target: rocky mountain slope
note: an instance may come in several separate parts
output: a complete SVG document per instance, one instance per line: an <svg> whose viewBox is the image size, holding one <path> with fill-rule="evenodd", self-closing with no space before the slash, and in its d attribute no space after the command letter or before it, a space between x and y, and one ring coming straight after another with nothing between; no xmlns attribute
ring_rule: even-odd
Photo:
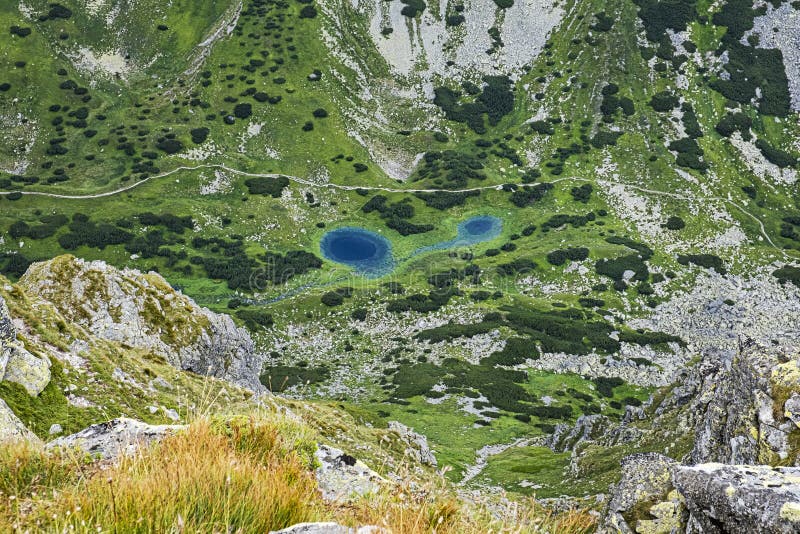
<svg viewBox="0 0 800 534"><path fill-rule="evenodd" d="M435 465L462 494L537 498L554 506L590 506L613 529L697 529L750 521L738 501L702 501L696 484L742 484L749 504L762 479L791 487L797 451L800 284L800 131L795 41L799 4L774 0L427 0L222 0L217 1L29 0L0 4L0 275L0 391L7 435L50 439L124 416L149 425L185 424L201 413L248 410L266 400L297 413L335 446L374 467L407 456L423 475ZM786 531L792 516L792 488L765 497L764 528ZM330 244L336 235L356 236L381 255L380 269L368 270ZM753 471L704 466L708 463L765 465ZM391 454L382 454L382 436L391 436Z"/></svg>
<svg viewBox="0 0 800 534"><path fill-rule="evenodd" d="M179 370L187 361L176 357L185 348L169 321L142 320L155 309L153 301L181 309L187 335L197 323L231 320L204 310L168 286L158 275L118 270L98 262L90 263L68 256L32 266L16 286L4 280L0 318L4 367L2 416L1 437L6 444L22 439L38 443L39 437L60 436L46 446L52 450L79 447L104 459L115 458L123 451L136 455L137 448L187 429L177 424L199 408L203 413L244 413L258 404L290 412L324 436L388 467L387 476L396 478L402 461L410 462L412 477L431 476L424 466L438 464L424 437L395 421L382 431L334 423L326 407L284 402L275 396L257 397L236 387ZM796 412L800 389L797 355L777 355L749 340L743 340L732 360L708 358L676 379L676 383L643 408L629 410L620 424L601 416L585 416L573 427L559 427L545 445L556 451L570 451L575 472L591 468L598 452L621 460L621 482L610 487L603 528L625 532L663 532L688 529L703 532L722 532L745 525L771 532L790 532L800 520L796 467L798 461ZM323 497L336 501L352 493L364 494L377 490L376 481L388 481L361 463L351 466L350 456L327 445L320 447L318 480ZM229 349L241 347L242 336L219 338L206 375L211 377L227 364L227 369L248 369ZM657 453L625 455L670 440L692 448L677 461ZM95 425L68 437L62 433L114 413L173 424L151 425L126 418ZM137 338L119 334L120 321L109 319L121 309L131 325L141 321L147 335ZM222 378L247 385L246 378L231 372ZM101 367L118 364L110 375L100 376ZM245 363L259 360L257 355L247 352ZM211 395L208 387L221 389ZM371 443L380 436L382 445Z"/></svg>

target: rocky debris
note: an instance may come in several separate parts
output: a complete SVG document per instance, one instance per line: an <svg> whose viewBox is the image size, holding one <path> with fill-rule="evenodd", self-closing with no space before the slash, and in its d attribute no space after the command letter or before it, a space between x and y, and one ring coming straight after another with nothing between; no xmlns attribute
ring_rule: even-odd
<svg viewBox="0 0 800 534"><path fill-rule="evenodd" d="M773 468L766 466L754 466L710 464L689 467L681 466L673 469L673 478L676 489L683 495L690 514L690 524L697 525L700 532L711 534L730 532L791 533L800 532L800 468Z"/></svg>
<svg viewBox="0 0 800 534"><path fill-rule="evenodd" d="M30 294L37 295L51 302L62 315L100 338L151 351L181 369L225 379L255 391L265 390L258 380L262 362L247 331L236 326L231 317L215 313L200 307L191 299L176 291L158 274L126 269L120 270L101 261L88 262L66 255L32 265L19 281L20 286Z"/></svg>
<svg viewBox="0 0 800 534"><path fill-rule="evenodd" d="M315 471L319 487L325 500L331 502L347 502L353 497L376 493L386 481L362 462L338 449L324 445L320 445L315 455L321 466Z"/></svg>
<svg viewBox="0 0 800 534"><path fill-rule="evenodd" d="M320 522L316 523L302 523L277 531L271 531L270 534L388 534L389 531L376 526L348 527L332 522Z"/></svg>
<svg viewBox="0 0 800 534"><path fill-rule="evenodd" d="M63 429L61 425L56 423L55 423L53 424L52 424L48 431L49 435L57 435L62 433Z"/></svg>
<svg viewBox="0 0 800 534"><path fill-rule="evenodd" d="M29 430L25 426L19 418L14 413L2 399L0 399L0 442L20 440L35 441L39 439Z"/></svg>
<svg viewBox="0 0 800 534"><path fill-rule="evenodd" d="M397 421L389 421L388 426L389 430L396 432L402 441L410 446L405 450L405 454L415 460L415 461L424 465L437 466L437 461L433 452L429 447L426 436L420 434L414 431L410 428Z"/></svg>
<svg viewBox="0 0 800 534"><path fill-rule="evenodd" d="M127 418L118 418L107 422L93 425L77 433L53 440L45 445L49 449L70 449L77 448L94 457L98 457L102 459L114 459L123 454L133 454L139 447L161 439L185 428L181 425L151 425L135 420Z"/></svg>
<svg viewBox="0 0 800 534"><path fill-rule="evenodd" d="M31 396L37 396L49 384L51 376L50 371L50 360L46 357L40 358L33 355L17 342L17 330L12 320L4 299L0 296L0 379L17 383L23 386Z"/></svg>
<svg viewBox="0 0 800 534"><path fill-rule="evenodd" d="M611 422L607 417L597 414L595 415L583 415L579 417L574 425L563 423L558 424L553 432L546 438L545 445L550 448L555 452L564 452L575 449L579 442L593 440L604 436L611 426Z"/></svg>
<svg viewBox="0 0 800 534"><path fill-rule="evenodd" d="M672 489L671 469L678 464L672 459L657 453L643 453L631 455L622 460L622 474L620 482L612 488L604 526L607 532L620 532L625 534L636 532L637 514L649 503L654 505L662 501Z"/></svg>

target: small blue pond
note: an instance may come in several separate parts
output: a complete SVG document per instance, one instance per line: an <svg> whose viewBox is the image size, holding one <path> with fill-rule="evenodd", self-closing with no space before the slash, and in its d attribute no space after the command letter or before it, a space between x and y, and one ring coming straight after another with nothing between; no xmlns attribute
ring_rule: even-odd
<svg viewBox="0 0 800 534"><path fill-rule="evenodd" d="M445 241L417 249L412 255L417 255L425 252L437 250L443 250L461 247L465 247L492 240L500 235L502 231L502 220L496 217L490 216L476 216L459 223L457 230L457 237L451 240Z"/></svg>
<svg viewBox="0 0 800 534"><path fill-rule="evenodd" d="M395 260L392 254L391 243L384 237L376 233L357 227L343 227L327 232L322 238L320 244L321 252L326 259L349 266L362 275L376 277L387 274L395 268ZM468 246L491 240L499 236L502 231L502 219L490 216L476 216L458 224L457 237L454 239L419 248L406 259L427 252Z"/></svg>
<svg viewBox="0 0 800 534"><path fill-rule="evenodd" d="M360 273L369 276L379 276L390 272L394 267L394 260L392 254L390 242L384 237L376 233L357 227L343 227L326 233L321 240L320 245L321 251L324 257L332 261L349 266Z"/></svg>

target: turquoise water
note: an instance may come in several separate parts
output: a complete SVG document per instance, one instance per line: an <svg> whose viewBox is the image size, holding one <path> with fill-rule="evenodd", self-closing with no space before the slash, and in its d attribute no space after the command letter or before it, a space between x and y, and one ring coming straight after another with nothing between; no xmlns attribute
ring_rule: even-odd
<svg viewBox="0 0 800 534"><path fill-rule="evenodd" d="M457 236L454 240L445 241L417 249L412 255L413 256L429 251L440 250L444 250L453 248L466 247L491 240L499 236L502 231L502 220L496 217L490 216L476 216L459 223L457 231Z"/></svg>
<svg viewBox="0 0 800 534"><path fill-rule="evenodd" d="M359 227L343 227L327 232L320 240L320 249L326 259L351 267L360 274L370 277L379 277L392 271L396 265L389 240L378 234ZM501 234L503 225L501 219L491 216L474 216L458 224L456 237L452 240L444 241L417 249L405 260L420 254L431 251L465 247L492 240Z"/></svg>

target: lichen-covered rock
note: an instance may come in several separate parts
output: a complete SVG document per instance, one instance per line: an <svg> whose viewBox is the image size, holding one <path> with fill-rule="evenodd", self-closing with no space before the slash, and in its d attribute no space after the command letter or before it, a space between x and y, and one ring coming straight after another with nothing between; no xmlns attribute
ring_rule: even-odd
<svg viewBox="0 0 800 534"><path fill-rule="evenodd" d="M94 457L105 459L114 459L123 454L132 454L141 446L161 439L186 427L181 425L150 425L136 420L125 418L119 418L107 422L93 425L77 433L55 439L45 445L49 449L70 449L77 448Z"/></svg>
<svg viewBox="0 0 800 534"><path fill-rule="evenodd" d="M719 534L727 532L795 533L800 531L800 468L773 468L766 466L704 464L695 466L679 466L673 470L673 480L676 488L683 495L693 523L697 525L707 534Z"/></svg>
<svg viewBox="0 0 800 534"><path fill-rule="evenodd" d="M316 471L317 480L324 499L330 502L346 502L357 496L361 496L377 492L386 481L362 462L338 449L324 445L320 445L315 455L320 464Z"/></svg>
<svg viewBox="0 0 800 534"><path fill-rule="evenodd" d="M66 255L32 265L19 281L19 285L29 294L35 294L52 303L63 316L100 338L151 351L181 369L225 379L256 391L265 390L258 380L263 359L255 351L253 342L246 330L237 327L229 316L217 314L199 306L191 299L174 290L160 275L127 269L120 270L101 261L88 262Z"/></svg>
<svg viewBox="0 0 800 534"><path fill-rule="evenodd" d="M25 426L4 401L0 398L0 442L20 440L35 441L39 439L29 430Z"/></svg>
<svg viewBox="0 0 800 534"><path fill-rule="evenodd" d="M792 402L785 406L795 393L800 393L800 369L796 358L788 358L745 338L736 351L711 351L704 353L702 361L678 378L680 383L655 411L657 417L671 412L680 414L677 420L680 425L694 430L693 448L690 455L691 463L770 464L794 462L800 452L794 444L800 437L800 429L791 419Z"/></svg>
<svg viewBox="0 0 800 534"><path fill-rule="evenodd" d="M671 470L677 463L670 458L656 453L643 453L627 456L622 461L622 476L620 482L613 488L605 520L605 528L607 532L615 532L630 533L635 532L637 522L644 517L638 517L641 512L660 502L664 501L672 489Z"/></svg>
<svg viewBox="0 0 800 534"><path fill-rule="evenodd" d="M688 519L684 499L677 491L673 490L667 495L666 500L651 506L647 512L653 519L639 519L635 526L637 534L677 534L686 530Z"/></svg>
<svg viewBox="0 0 800 534"><path fill-rule="evenodd" d="M25 349L17 340L17 332L4 299L0 296L0 379L17 383L23 386L31 396L38 396L50 381L50 360L46 357L38 358Z"/></svg>
<svg viewBox="0 0 800 534"><path fill-rule="evenodd" d="M397 433L402 441L410 446L405 450L405 454L421 464L433 466L437 466L437 461L433 452L429 447L427 437L416 432L410 428L397 421L389 421L388 428Z"/></svg>
<svg viewBox="0 0 800 534"><path fill-rule="evenodd" d="M51 364L48 358L38 358L23 348L19 347L12 351L8 360L3 378L3 380L14 382L23 386L31 396L38 396L50 382L51 376L50 368Z"/></svg>

